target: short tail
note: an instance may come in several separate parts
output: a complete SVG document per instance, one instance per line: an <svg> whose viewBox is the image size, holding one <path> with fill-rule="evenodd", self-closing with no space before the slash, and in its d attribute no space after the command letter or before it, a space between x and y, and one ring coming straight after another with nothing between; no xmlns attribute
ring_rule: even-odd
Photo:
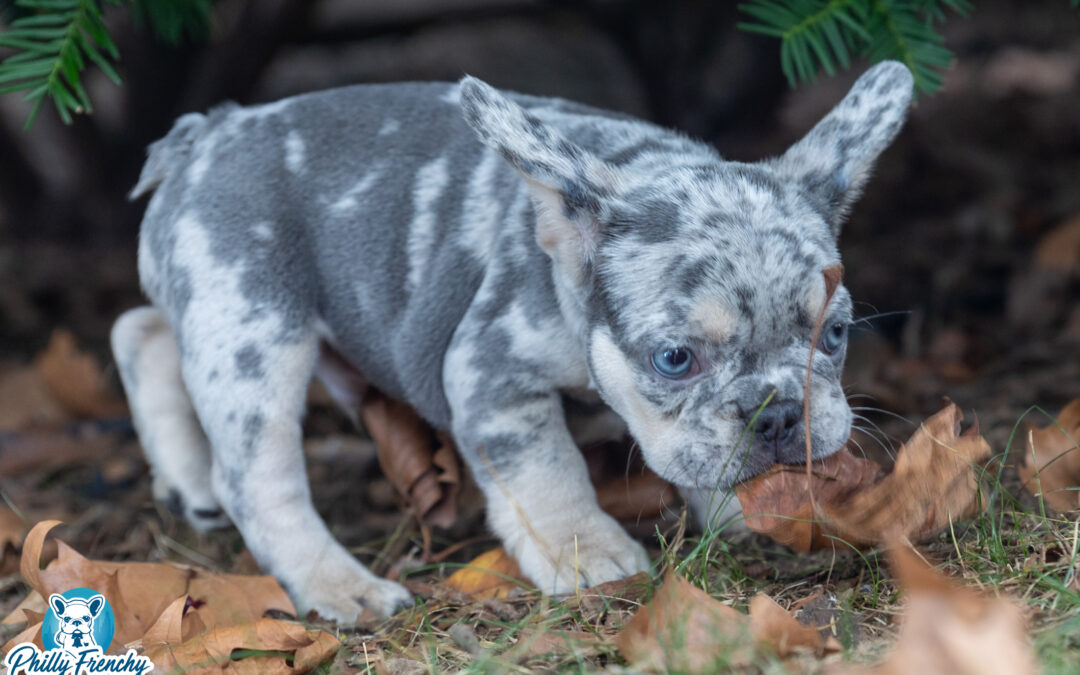
<svg viewBox="0 0 1080 675"><path fill-rule="evenodd" d="M148 149L148 157L136 185L128 194L129 200L134 200L151 191L163 182L172 172L186 165L187 159L196 140L203 135L207 122L207 116L199 113L190 113L180 117L166 136L150 145Z"/></svg>

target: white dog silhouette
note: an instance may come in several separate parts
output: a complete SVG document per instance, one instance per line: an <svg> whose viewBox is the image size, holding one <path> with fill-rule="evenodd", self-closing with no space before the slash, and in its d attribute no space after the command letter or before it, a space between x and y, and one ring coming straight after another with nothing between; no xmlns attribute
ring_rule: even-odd
<svg viewBox="0 0 1080 675"><path fill-rule="evenodd" d="M54 592L48 600L59 621L59 627L54 639L62 650L76 656L88 649L102 650L93 636L93 623L105 604L104 596L98 594L85 599L81 598L68 599Z"/></svg>

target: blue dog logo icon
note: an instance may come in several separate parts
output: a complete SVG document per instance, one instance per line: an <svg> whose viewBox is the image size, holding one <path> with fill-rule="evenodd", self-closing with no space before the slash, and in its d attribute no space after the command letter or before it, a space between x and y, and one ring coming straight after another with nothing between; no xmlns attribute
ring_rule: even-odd
<svg viewBox="0 0 1080 675"><path fill-rule="evenodd" d="M3 664L11 675L88 675L94 673L121 673L143 675L153 669L153 663L145 656L138 655L132 648L122 655L105 653L112 643L115 627L115 617L108 601L104 595L90 588L76 588L64 592L51 594L48 599L48 607L42 621L41 638L44 649L31 642L25 642L14 646L3 658Z"/></svg>
<svg viewBox="0 0 1080 675"><path fill-rule="evenodd" d="M59 627L54 636L55 643L63 650L77 657L83 651L89 649L103 649L96 641L93 628L95 619L106 604L103 595L97 594L88 599L78 598L68 599L59 594L52 594L49 599L49 605L59 620Z"/></svg>

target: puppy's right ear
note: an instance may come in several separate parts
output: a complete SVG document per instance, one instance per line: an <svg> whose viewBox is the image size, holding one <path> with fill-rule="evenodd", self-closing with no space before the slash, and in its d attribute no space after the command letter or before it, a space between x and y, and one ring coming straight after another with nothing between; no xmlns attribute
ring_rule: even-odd
<svg viewBox="0 0 1080 675"><path fill-rule="evenodd" d="M615 194L618 180L616 170L595 156L573 143L512 100L480 80L466 76L460 83L460 102L465 119L484 143L497 152L520 172L528 185L537 213L537 242L574 280L580 282L596 248L609 211L607 200Z"/></svg>
<svg viewBox="0 0 1080 675"><path fill-rule="evenodd" d="M49 599L49 603L55 614L62 616L67 606L67 600L61 595L55 593L50 595Z"/></svg>

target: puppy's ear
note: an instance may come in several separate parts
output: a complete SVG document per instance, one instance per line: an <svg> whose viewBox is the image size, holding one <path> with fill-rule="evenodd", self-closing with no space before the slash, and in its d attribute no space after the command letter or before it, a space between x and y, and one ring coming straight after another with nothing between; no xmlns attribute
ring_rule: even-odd
<svg viewBox="0 0 1080 675"><path fill-rule="evenodd" d="M105 600L102 595L98 594L90 597L87 601L87 606L92 617L97 617L104 605Z"/></svg>
<svg viewBox="0 0 1080 675"><path fill-rule="evenodd" d="M49 596L49 603L55 614L62 616L67 606L67 601L63 596L54 593Z"/></svg>
<svg viewBox="0 0 1080 675"><path fill-rule="evenodd" d="M538 227L536 237L540 246L577 281L581 281L598 243L607 213L605 200L614 194L617 184L616 170L567 139L516 103L487 84L473 77L466 77L460 81L460 101L465 119L484 143L500 154L522 174L530 190L537 213Z"/></svg>
<svg viewBox="0 0 1080 675"><path fill-rule="evenodd" d="M803 138L773 163L773 167L785 178L800 184L811 201L829 224L834 236L838 236L843 221L851 205L858 197L869 176L876 159L898 133L907 115L913 92L914 79L907 67L897 61L885 61L874 66L859 78L845 98Z"/></svg>

